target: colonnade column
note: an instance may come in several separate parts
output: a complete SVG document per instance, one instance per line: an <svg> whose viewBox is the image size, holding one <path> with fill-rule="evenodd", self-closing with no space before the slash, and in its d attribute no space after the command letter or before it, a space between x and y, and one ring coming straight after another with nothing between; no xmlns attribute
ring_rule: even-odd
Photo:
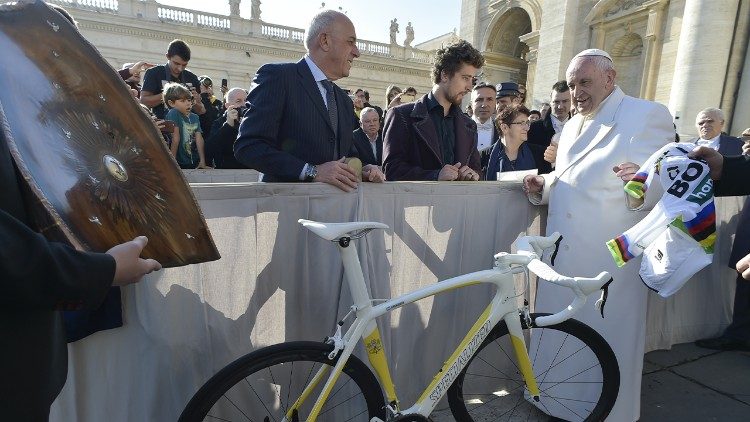
<svg viewBox="0 0 750 422"><path fill-rule="evenodd" d="M700 110L707 107L719 107L725 81L726 68L731 46L725 41L731 39L734 27L730 23L735 20L739 0L687 0L685 6L669 103L669 109L676 118L677 132L683 135L693 135L697 133L694 125L695 117Z"/></svg>

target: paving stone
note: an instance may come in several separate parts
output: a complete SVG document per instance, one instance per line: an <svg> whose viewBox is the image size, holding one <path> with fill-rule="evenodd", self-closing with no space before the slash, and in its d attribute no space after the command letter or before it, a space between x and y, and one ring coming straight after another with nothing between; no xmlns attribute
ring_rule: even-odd
<svg viewBox="0 0 750 422"><path fill-rule="evenodd" d="M744 353L734 352L722 352L715 355L707 356L696 361L677 366L672 369L675 373L698 381L702 384L719 391L732 395L738 399L750 404L750 356ZM748 415L750 415L750 408L748 408Z"/></svg>
<svg viewBox="0 0 750 422"><path fill-rule="evenodd" d="M671 422L694 421L709 422L742 421L747 420L750 413L750 406L699 385L669 371L662 371L643 376L641 399L641 422Z"/></svg>
<svg viewBox="0 0 750 422"><path fill-rule="evenodd" d="M642 374L646 374L651 373L665 369L661 366L644 359L643 368Z"/></svg>
<svg viewBox="0 0 750 422"><path fill-rule="evenodd" d="M717 354L721 352L714 350L701 348L696 346L692 343L684 343L682 344L674 345L671 350L659 350L650 352L645 355L645 361L655 364L662 367L670 367L698 359L705 356Z"/></svg>

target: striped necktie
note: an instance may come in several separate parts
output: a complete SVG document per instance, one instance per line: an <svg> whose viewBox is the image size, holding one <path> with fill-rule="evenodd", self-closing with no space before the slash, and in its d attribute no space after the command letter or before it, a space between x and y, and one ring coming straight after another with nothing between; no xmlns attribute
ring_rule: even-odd
<svg viewBox="0 0 750 422"><path fill-rule="evenodd" d="M335 143L334 160L339 159L338 124L338 113L336 100L335 98L334 85L331 81L326 79L321 81L321 82L326 90L326 99L329 117L332 127L334 131L336 141Z"/></svg>

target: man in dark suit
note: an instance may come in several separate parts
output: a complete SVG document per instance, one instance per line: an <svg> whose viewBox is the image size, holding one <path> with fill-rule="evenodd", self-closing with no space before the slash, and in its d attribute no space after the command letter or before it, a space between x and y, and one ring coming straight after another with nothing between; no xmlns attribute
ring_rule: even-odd
<svg viewBox="0 0 750 422"><path fill-rule="evenodd" d="M243 169L247 167L237 161L234 156L234 143L238 135L239 123L244 111L245 100L247 96L247 91L238 87L234 87L227 92L224 107L226 110L223 115L214 121L210 133L212 134L206 140L206 150L207 160L210 165L211 161L216 168L221 169Z"/></svg>
<svg viewBox="0 0 750 422"><path fill-rule="evenodd" d="M355 130L353 134L353 141L359 157L363 165L370 165L382 166L382 155L383 145L382 136L379 131L380 127L380 118L375 109L371 107L364 107L360 114L360 119L361 127Z"/></svg>
<svg viewBox="0 0 750 422"><path fill-rule="evenodd" d="M0 277L3 293L0 303L0 335L6 339L0 349L0 411L4 420L47 420L51 404L64 385L67 373L67 346L61 310L92 309L98 306L112 285L124 285L138 281L144 275L161 267L156 261L139 259L139 255L148 240L144 237L116 246L105 253L80 252L66 245L48 241L30 227L31 218L23 200L16 169L2 131L0 131L0 249Z"/></svg>
<svg viewBox="0 0 750 422"><path fill-rule="evenodd" d="M550 100L551 108L544 118L536 121L531 124L528 134L528 138L527 143L541 145L545 148L549 146L554 135L561 132L564 125L570 117L571 103L571 94L566 81L562 80L553 85L550 95Z"/></svg>
<svg viewBox="0 0 750 422"><path fill-rule="evenodd" d="M496 90L495 86L480 81L473 87L471 95L472 119L477 125L478 140L477 149L480 155L481 170L481 175L480 179L484 180L492 149L494 145L500 138L500 132L497 128L494 121L494 114L496 106Z"/></svg>
<svg viewBox="0 0 750 422"><path fill-rule="evenodd" d="M703 157L703 151L716 151L704 157L708 162L715 180L715 196L750 195L750 159L747 155L741 156L743 148L741 139L721 134L723 123L723 113L718 109L707 109L700 112L696 122L701 137L696 141L700 147L693 153ZM750 263L750 198L745 203L738 222L735 238L728 264L730 268L736 268L739 272L736 282L736 287L732 322L719 337L696 340L696 346L717 350L739 350L750 351L750 271L748 267ZM745 155L750 153L750 146L744 146Z"/></svg>
<svg viewBox="0 0 750 422"><path fill-rule="evenodd" d="M433 89L417 101L392 108L386 115L384 127L384 168L388 181L413 180L479 180L481 168L477 144L477 125L461 111L461 102L465 94L471 91L473 81L484 63L484 56L465 40L437 50L432 72Z"/></svg>
<svg viewBox="0 0 750 422"><path fill-rule="evenodd" d="M234 148L236 160L263 173L262 182L326 182L348 192L357 187L358 176L352 167L344 162L344 158L353 154L352 134L356 124L352 99L332 81L348 76L354 59L359 57L354 26L345 14L328 9L315 15L305 35L305 45L308 52L298 63L280 63L263 65L257 72L252 83L256 86L249 92L246 110ZM381 180L382 173L374 166L363 166L362 180Z"/></svg>
<svg viewBox="0 0 750 422"><path fill-rule="evenodd" d="M715 149L724 156L731 155L738 155L742 153L742 149L743 141L738 138L727 135L722 133L725 121L723 111L717 108L706 108L698 113L696 117L696 128L700 136L692 142L699 146L706 146Z"/></svg>

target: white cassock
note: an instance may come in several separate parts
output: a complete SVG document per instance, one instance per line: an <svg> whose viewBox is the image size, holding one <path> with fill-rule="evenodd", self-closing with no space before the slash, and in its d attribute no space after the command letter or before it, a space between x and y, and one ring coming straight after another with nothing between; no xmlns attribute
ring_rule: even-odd
<svg viewBox="0 0 750 422"><path fill-rule="evenodd" d="M594 308L594 299L590 298L583 309L574 317L598 331L612 347L618 359L621 380L618 398L608 420L619 422L637 421L640 416L640 391L644 349L648 290L638 276L640 259L618 269L604 243L636 224L660 198L661 192L648 192L645 204L636 211L629 209L622 182L613 171L614 166L626 162L641 164L653 153L666 144L675 140L672 117L666 107L661 104L626 96L618 86L591 117L576 115L565 124L559 143L555 172L543 175L545 182L542 194L529 197L534 204L548 203L547 234L559 231L564 236L553 267L562 275L592 277L606 270L615 278L609 289L604 320ZM573 300L568 290L540 280L536 298L535 312L558 312ZM560 403L552 401L544 405L553 415L565 419L575 419ZM558 393L566 397L576 398L578 388L585 388L585 384L561 384L565 391ZM545 362L545 352L554 355L557 351L541 349L537 362ZM577 355L556 368L563 371L566 364L576 365ZM539 340L532 336L531 350ZM555 358L549 355L546 362Z"/></svg>

